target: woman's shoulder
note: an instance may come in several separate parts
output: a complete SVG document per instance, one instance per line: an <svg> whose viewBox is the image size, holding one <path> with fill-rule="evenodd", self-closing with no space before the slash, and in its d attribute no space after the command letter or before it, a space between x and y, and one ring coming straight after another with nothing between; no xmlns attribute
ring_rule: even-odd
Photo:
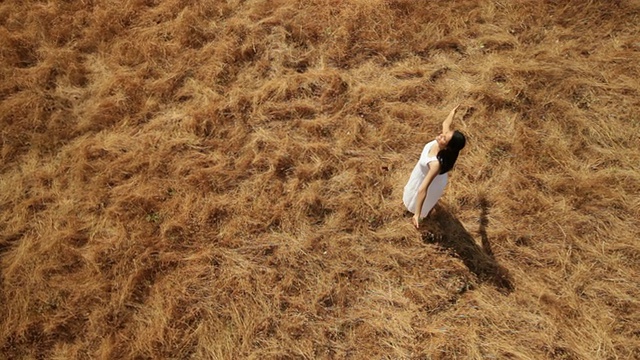
<svg viewBox="0 0 640 360"><path fill-rule="evenodd" d="M436 142L436 140L433 140L425 144L424 148L423 146L423 151L424 153L428 153L432 148L433 146Z"/></svg>
<svg viewBox="0 0 640 360"><path fill-rule="evenodd" d="M428 143L425 147L425 151L426 149L428 154L429 153L432 157L435 157L437 154L437 149L434 149L434 147L437 148L437 140L432 140L432 141Z"/></svg>
<svg viewBox="0 0 640 360"><path fill-rule="evenodd" d="M434 141L427 143L424 147L421 156L421 162L423 162L426 166L426 163L428 163L436 159L436 155L432 154L433 145L437 142L434 139Z"/></svg>

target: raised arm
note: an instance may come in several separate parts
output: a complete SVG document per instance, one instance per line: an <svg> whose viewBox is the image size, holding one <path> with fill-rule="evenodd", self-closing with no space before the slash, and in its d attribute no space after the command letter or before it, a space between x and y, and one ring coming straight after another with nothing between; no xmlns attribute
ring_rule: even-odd
<svg viewBox="0 0 640 360"><path fill-rule="evenodd" d="M438 174L440 170L440 162L435 160L429 163L429 170L423 181L420 186L417 193L416 203L416 207L412 222L415 227L419 229L419 222L423 204L426 198L429 186L433 180Z"/></svg>
<svg viewBox="0 0 640 360"><path fill-rule="evenodd" d="M459 105L456 105L451 111L445 120L442 125L442 130L443 134L444 134L448 133L451 129L450 130L451 124L452 122L457 109L458 109Z"/></svg>

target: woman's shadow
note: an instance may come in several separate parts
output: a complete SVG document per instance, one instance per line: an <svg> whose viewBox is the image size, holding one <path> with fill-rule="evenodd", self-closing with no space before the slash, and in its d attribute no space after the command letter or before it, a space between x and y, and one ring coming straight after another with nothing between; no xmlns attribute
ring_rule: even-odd
<svg viewBox="0 0 640 360"><path fill-rule="evenodd" d="M486 231L488 223L488 211L489 203L483 196L479 202L481 213L479 219L480 223L479 234L481 238L481 245L478 245L472 236L456 218L443 206L437 205L434 212L427 219L420 229L423 241L437 244L454 252L463 262L471 272L475 273L480 281L486 281L492 283L502 292L508 294L515 290L514 282L508 270L496 262Z"/></svg>

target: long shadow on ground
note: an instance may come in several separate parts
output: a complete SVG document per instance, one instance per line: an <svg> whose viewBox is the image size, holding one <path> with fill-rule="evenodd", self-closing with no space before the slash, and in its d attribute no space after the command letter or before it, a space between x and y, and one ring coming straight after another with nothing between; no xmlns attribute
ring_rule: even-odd
<svg viewBox="0 0 640 360"><path fill-rule="evenodd" d="M452 251L461 259L471 272L475 273L480 281L485 281L493 284L502 292L508 294L515 290L515 285L509 271L498 263L494 256L486 230L488 223L488 201L481 197L479 204L481 209L479 234L482 243L478 245L472 236L456 218L452 215L450 211L441 205L437 205L434 212L420 228L423 241L436 244Z"/></svg>

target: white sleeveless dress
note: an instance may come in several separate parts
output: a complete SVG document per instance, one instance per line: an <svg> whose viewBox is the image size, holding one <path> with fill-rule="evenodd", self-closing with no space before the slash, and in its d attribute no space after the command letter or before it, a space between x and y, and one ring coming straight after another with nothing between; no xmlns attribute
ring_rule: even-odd
<svg viewBox="0 0 640 360"><path fill-rule="evenodd" d="M433 146L437 146L436 139L425 145L418 162L412 172L409 180L404 189L403 197L403 201L408 211L415 214L417 193L425 177L429 170L429 162L437 161L437 156L429 156L429 152ZM426 197L421 209L420 219L426 217L442 195L447 184L448 177L447 173L443 174L438 174L433 180L428 188Z"/></svg>

